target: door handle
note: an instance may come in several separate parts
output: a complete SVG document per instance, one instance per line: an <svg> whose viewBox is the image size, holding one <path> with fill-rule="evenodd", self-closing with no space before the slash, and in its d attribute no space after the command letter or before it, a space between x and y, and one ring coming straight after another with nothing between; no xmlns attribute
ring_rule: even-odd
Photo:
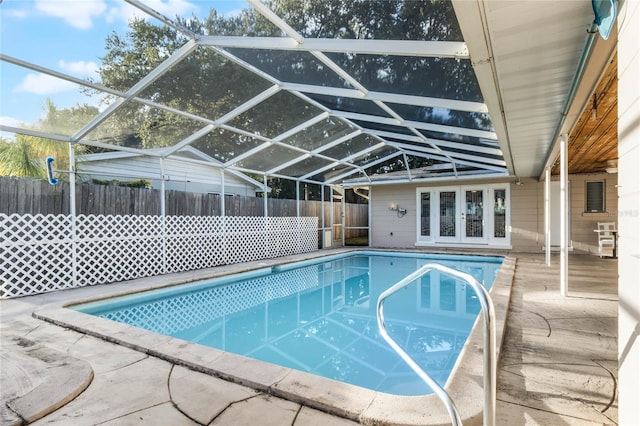
<svg viewBox="0 0 640 426"><path fill-rule="evenodd" d="M463 213L465 212L461 213L461 220L463 220L464 222L465 218L465 213Z"/></svg>

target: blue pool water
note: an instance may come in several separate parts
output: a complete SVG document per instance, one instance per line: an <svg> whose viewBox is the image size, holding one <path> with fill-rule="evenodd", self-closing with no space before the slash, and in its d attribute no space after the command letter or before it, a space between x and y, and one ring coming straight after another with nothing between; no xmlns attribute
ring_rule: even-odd
<svg viewBox="0 0 640 426"><path fill-rule="evenodd" d="M366 252L330 257L193 283L75 306L76 310L136 326L189 341L379 391L399 395L424 395L432 392L391 349L378 333L375 306L380 293L426 263L435 262L469 273L490 289L503 258ZM434 270L385 301L385 318L390 335L427 371L444 386L481 308L475 294L467 284Z"/></svg>

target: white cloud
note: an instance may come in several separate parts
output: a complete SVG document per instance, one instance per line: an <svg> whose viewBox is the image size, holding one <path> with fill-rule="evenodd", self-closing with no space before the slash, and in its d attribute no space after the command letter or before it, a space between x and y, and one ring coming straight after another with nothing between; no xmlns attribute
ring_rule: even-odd
<svg viewBox="0 0 640 426"><path fill-rule="evenodd" d="M72 62L67 62L63 60L58 61L58 65L62 70L66 71L70 74L83 77L97 77L98 75L97 71L98 67L97 63L93 62L78 61Z"/></svg>
<svg viewBox="0 0 640 426"><path fill-rule="evenodd" d="M183 0L151 0L146 2L148 6L162 14L172 19L177 15L180 16L184 16L189 12L197 10L197 7L193 4L187 1Z"/></svg>
<svg viewBox="0 0 640 426"><path fill-rule="evenodd" d="M46 95L74 90L78 87L73 83L50 76L42 73L36 74L30 74L32 73L26 75L26 76L19 85L14 88L13 92L23 92L41 95Z"/></svg>
<svg viewBox="0 0 640 426"><path fill-rule="evenodd" d="M197 11L197 6L185 0L150 0L145 2L148 7L171 19L175 19L176 15L183 16L187 15L192 11ZM146 19L150 16L139 9L126 3L116 7L110 7L105 16L105 20L109 23L119 20L129 22L134 19Z"/></svg>
<svg viewBox="0 0 640 426"><path fill-rule="evenodd" d="M57 0L36 0L36 9L48 15L63 19L72 27L85 30L93 28L93 19L103 14L108 8L103 0L94 0L90 1L82 0L67 0L63 1Z"/></svg>
<svg viewBox="0 0 640 426"><path fill-rule="evenodd" d="M2 125L14 127L21 127L23 123L22 122L21 120L16 119L12 117L4 116L0 116L0 125Z"/></svg>
<svg viewBox="0 0 640 426"><path fill-rule="evenodd" d="M108 11L105 15L105 19L107 23L112 23L116 21L121 20L125 22L129 22L136 18L140 19L144 19L148 17L146 14L139 9L127 3L123 3L118 7L110 7Z"/></svg>
<svg viewBox="0 0 640 426"><path fill-rule="evenodd" d="M23 19L21 18L25 18L28 16L26 12L22 10L9 9L6 13L8 17L16 18Z"/></svg>

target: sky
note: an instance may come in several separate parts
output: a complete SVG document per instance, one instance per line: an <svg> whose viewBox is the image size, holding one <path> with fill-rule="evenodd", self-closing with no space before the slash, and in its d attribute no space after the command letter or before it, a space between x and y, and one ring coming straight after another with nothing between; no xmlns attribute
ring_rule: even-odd
<svg viewBox="0 0 640 426"><path fill-rule="evenodd" d="M100 66L100 59L105 53L105 39L114 31L121 35L126 34L128 21L135 17L148 17L143 12L121 0L0 0L0 52L5 55L84 79L91 78L98 82L97 70ZM50 98L58 108L66 108L85 103L98 106L97 101L80 93L78 85L0 60L0 124L15 126L34 123L43 115L43 104ZM243 0L140 0L167 17L173 18L177 15L189 17L193 15L204 17L213 6L220 14L228 15L237 14L240 9L251 7Z"/></svg>

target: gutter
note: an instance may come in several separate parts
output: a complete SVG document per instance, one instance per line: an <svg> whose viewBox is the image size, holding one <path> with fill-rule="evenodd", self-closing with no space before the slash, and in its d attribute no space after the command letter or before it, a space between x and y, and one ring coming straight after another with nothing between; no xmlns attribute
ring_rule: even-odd
<svg viewBox="0 0 640 426"><path fill-rule="evenodd" d="M598 31L598 28L594 21L590 27L585 45L581 54L577 69L572 80L570 90L562 110L560 120L558 124L551 140L551 145L545 159L544 164L539 174L538 180L543 180L546 167L550 167L557 157L556 149L557 151L559 137L565 124L566 119L570 108L573 102L580 82L584 73L588 60L591 55Z"/></svg>

